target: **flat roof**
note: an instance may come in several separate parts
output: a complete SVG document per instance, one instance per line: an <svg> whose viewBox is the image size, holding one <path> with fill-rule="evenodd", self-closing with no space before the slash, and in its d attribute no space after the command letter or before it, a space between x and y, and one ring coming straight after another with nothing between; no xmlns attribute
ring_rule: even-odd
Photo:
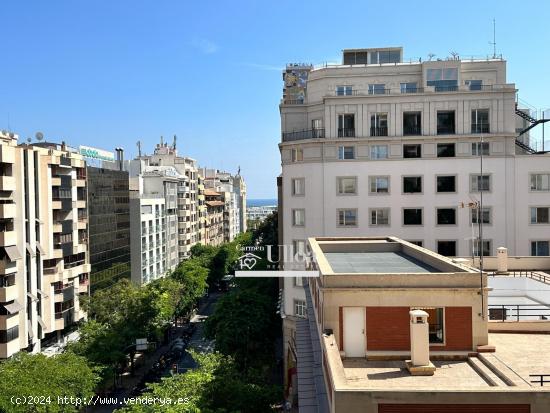
<svg viewBox="0 0 550 413"><path fill-rule="evenodd" d="M324 254L334 273L440 273L441 271L425 263L402 252L387 251L383 252L367 252L325 252Z"/></svg>

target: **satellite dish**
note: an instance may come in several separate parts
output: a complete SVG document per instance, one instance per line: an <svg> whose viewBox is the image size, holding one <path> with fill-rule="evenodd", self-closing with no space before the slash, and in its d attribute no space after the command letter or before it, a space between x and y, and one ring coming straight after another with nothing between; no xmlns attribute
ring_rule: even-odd
<svg viewBox="0 0 550 413"><path fill-rule="evenodd" d="M41 141L44 137L43 133L41 132L37 132L35 135L36 139L39 141Z"/></svg>
<svg viewBox="0 0 550 413"><path fill-rule="evenodd" d="M32 139L31 141L31 138L27 138L27 142L31 143Z"/></svg>

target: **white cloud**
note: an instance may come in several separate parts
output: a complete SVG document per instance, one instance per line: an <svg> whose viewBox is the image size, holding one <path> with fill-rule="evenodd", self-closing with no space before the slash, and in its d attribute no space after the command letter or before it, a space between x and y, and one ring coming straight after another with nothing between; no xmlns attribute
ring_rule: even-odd
<svg viewBox="0 0 550 413"><path fill-rule="evenodd" d="M215 43L207 39L201 38L194 38L190 43L190 45L204 54L212 54L218 51L219 50L219 46Z"/></svg>

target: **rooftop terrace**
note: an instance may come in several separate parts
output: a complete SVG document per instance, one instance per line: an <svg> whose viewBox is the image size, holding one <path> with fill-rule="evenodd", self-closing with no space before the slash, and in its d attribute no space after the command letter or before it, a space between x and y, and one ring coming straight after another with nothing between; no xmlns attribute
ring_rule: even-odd
<svg viewBox="0 0 550 413"><path fill-rule="evenodd" d="M395 252L391 251L383 252L366 252L327 252L325 255L334 273L426 273L441 272L441 271L421 261L402 252Z"/></svg>

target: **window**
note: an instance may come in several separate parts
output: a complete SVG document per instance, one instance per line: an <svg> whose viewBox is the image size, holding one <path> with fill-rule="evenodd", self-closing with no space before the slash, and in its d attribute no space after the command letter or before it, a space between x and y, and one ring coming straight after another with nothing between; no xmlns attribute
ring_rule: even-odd
<svg viewBox="0 0 550 413"><path fill-rule="evenodd" d="M338 226L356 226L357 224L357 209L339 209L338 212Z"/></svg>
<svg viewBox="0 0 550 413"><path fill-rule="evenodd" d="M437 111L437 135L448 134L455 134L455 111Z"/></svg>
<svg viewBox="0 0 550 413"><path fill-rule="evenodd" d="M389 176L371 176L369 179L370 193L379 193L388 194L389 192L390 179Z"/></svg>
<svg viewBox="0 0 550 413"><path fill-rule="evenodd" d="M336 89L336 95L339 96L348 96L352 95L352 86L337 86Z"/></svg>
<svg viewBox="0 0 550 413"><path fill-rule="evenodd" d="M488 156L490 152L490 149L489 142L473 142L471 146L472 155L475 156L479 156L483 155L484 156Z"/></svg>
<svg viewBox="0 0 550 413"><path fill-rule="evenodd" d="M407 144L403 145L403 157L406 158L421 158L421 144Z"/></svg>
<svg viewBox="0 0 550 413"><path fill-rule="evenodd" d="M403 193L422 193L422 177L420 176L404 176L403 179Z"/></svg>
<svg viewBox="0 0 550 413"><path fill-rule="evenodd" d="M490 191L491 186L491 182L490 175L471 175L470 178L470 192Z"/></svg>
<svg viewBox="0 0 550 413"><path fill-rule="evenodd" d="M456 225L456 209L454 208L437 208L437 225Z"/></svg>
<svg viewBox="0 0 550 413"><path fill-rule="evenodd" d="M353 195L357 193L357 177L337 177L337 195Z"/></svg>
<svg viewBox="0 0 550 413"><path fill-rule="evenodd" d="M530 210L530 216L531 216L530 220L531 224L546 224L550 223L549 216L550 207L531 207Z"/></svg>
<svg viewBox="0 0 550 413"><path fill-rule="evenodd" d="M421 240L408 240L406 241L412 244L416 245L420 247L423 247L423 241Z"/></svg>
<svg viewBox="0 0 550 413"><path fill-rule="evenodd" d="M385 225L389 225L389 221L390 209L388 208L380 208L376 209L371 209L370 212L370 225L374 226Z"/></svg>
<svg viewBox="0 0 550 413"><path fill-rule="evenodd" d="M401 52L398 50L379 50L375 51L369 52L369 63L372 64L397 63L401 63Z"/></svg>
<svg viewBox="0 0 550 413"><path fill-rule="evenodd" d="M423 219L423 212L422 208L406 208L404 209L403 210L403 225L422 225Z"/></svg>
<svg viewBox="0 0 550 413"><path fill-rule="evenodd" d="M303 149L301 148L293 148L291 151L292 158L292 162L296 162L303 161Z"/></svg>
<svg viewBox="0 0 550 413"><path fill-rule="evenodd" d="M303 209L293 209L292 212L293 221L292 222L293 226L304 226L305 224L305 210Z"/></svg>
<svg viewBox="0 0 550 413"><path fill-rule="evenodd" d="M388 157L388 146L386 145L373 145L369 148L371 149L370 154L371 155L371 159L387 159Z"/></svg>
<svg viewBox="0 0 550 413"><path fill-rule="evenodd" d="M550 174L531 174L530 177L530 190L533 191L550 191Z"/></svg>
<svg viewBox="0 0 550 413"><path fill-rule="evenodd" d="M534 256L549 256L550 254L550 241L532 241L531 244L531 255Z"/></svg>
<svg viewBox="0 0 550 413"><path fill-rule="evenodd" d="M437 189L437 193L452 193L456 192L456 176L437 176L436 179Z"/></svg>
<svg viewBox="0 0 550 413"><path fill-rule="evenodd" d="M422 135L421 126L421 112L403 112L403 135L405 136L418 135Z"/></svg>
<svg viewBox="0 0 550 413"><path fill-rule="evenodd" d="M371 123L370 136L388 136L388 130L387 113L375 113L371 115Z"/></svg>
<svg viewBox="0 0 550 413"><path fill-rule="evenodd" d="M444 312L443 308L428 308L423 310L428 313L429 335L429 344L444 344Z"/></svg>
<svg viewBox="0 0 550 413"><path fill-rule="evenodd" d="M369 84L368 87L368 93L369 95L378 94L384 94L386 93L385 84Z"/></svg>
<svg viewBox="0 0 550 413"><path fill-rule="evenodd" d="M484 239L482 242L483 248L482 247L483 256L491 256L492 248L492 242L493 241ZM470 240L470 252L471 250L474 256L478 256L480 255L479 244L480 244L479 239L474 239L476 240Z"/></svg>
<svg viewBox="0 0 550 413"><path fill-rule="evenodd" d="M302 258L303 257L306 251L306 244L305 240L293 240L293 254L295 255L299 254Z"/></svg>
<svg viewBox="0 0 550 413"><path fill-rule="evenodd" d="M485 224L491 224L491 208L489 207L483 207L481 211L479 208L470 210L471 223L474 224L478 224L479 222L478 218L480 218L482 223Z"/></svg>
<svg viewBox="0 0 550 413"><path fill-rule="evenodd" d="M454 157L455 155L455 144L453 143L438 143L437 146L437 157Z"/></svg>
<svg viewBox="0 0 550 413"><path fill-rule="evenodd" d="M408 82L404 83L400 83L400 92L403 93L416 93L417 91L417 83L415 82Z"/></svg>
<svg viewBox="0 0 550 413"><path fill-rule="evenodd" d="M489 109L474 109L471 113L471 134L478 133L489 133Z"/></svg>
<svg viewBox="0 0 550 413"><path fill-rule="evenodd" d="M295 178L293 179L292 180L292 195L295 196L301 196L305 195L305 178Z"/></svg>
<svg viewBox="0 0 550 413"><path fill-rule="evenodd" d="M447 241L437 241L437 253L445 256L456 256L456 241L449 241L445 240Z"/></svg>
<svg viewBox="0 0 550 413"><path fill-rule="evenodd" d="M302 317L305 318L306 316L306 304L304 300L294 300L294 315L298 317Z"/></svg>
<svg viewBox="0 0 550 413"><path fill-rule="evenodd" d="M443 69L427 69L426 75L427 81L427 86L434 86L435 91L437 92L456 91L458 88L458 68L445 68Z"/></svg>
<svg viewBox="0 0 550 413"><path fill-rule="evenodd" d="M355 147L353 146L340 146L338 149L338 158L341 160L346 160L355 159Z"/></svg>
<svg viewBox="0 0 550 413"><path fill-rule="evenodd" d="M465 83L466 86L468 86L470 91L473 91L482 90L482 80L466 80Z"/></svg>
<svg viewBox="0 0 550 413"><path fill-rule="evenodd" d="M339 114L338 117L338 137L355 137L354 114Z"/></svg>
<svg viewBox="0 0 550 413"><path fill-rule="evenodd" d="M313 119L312 122L312 128L313 130L317 130L322 129L322 119Z"/></svg>

